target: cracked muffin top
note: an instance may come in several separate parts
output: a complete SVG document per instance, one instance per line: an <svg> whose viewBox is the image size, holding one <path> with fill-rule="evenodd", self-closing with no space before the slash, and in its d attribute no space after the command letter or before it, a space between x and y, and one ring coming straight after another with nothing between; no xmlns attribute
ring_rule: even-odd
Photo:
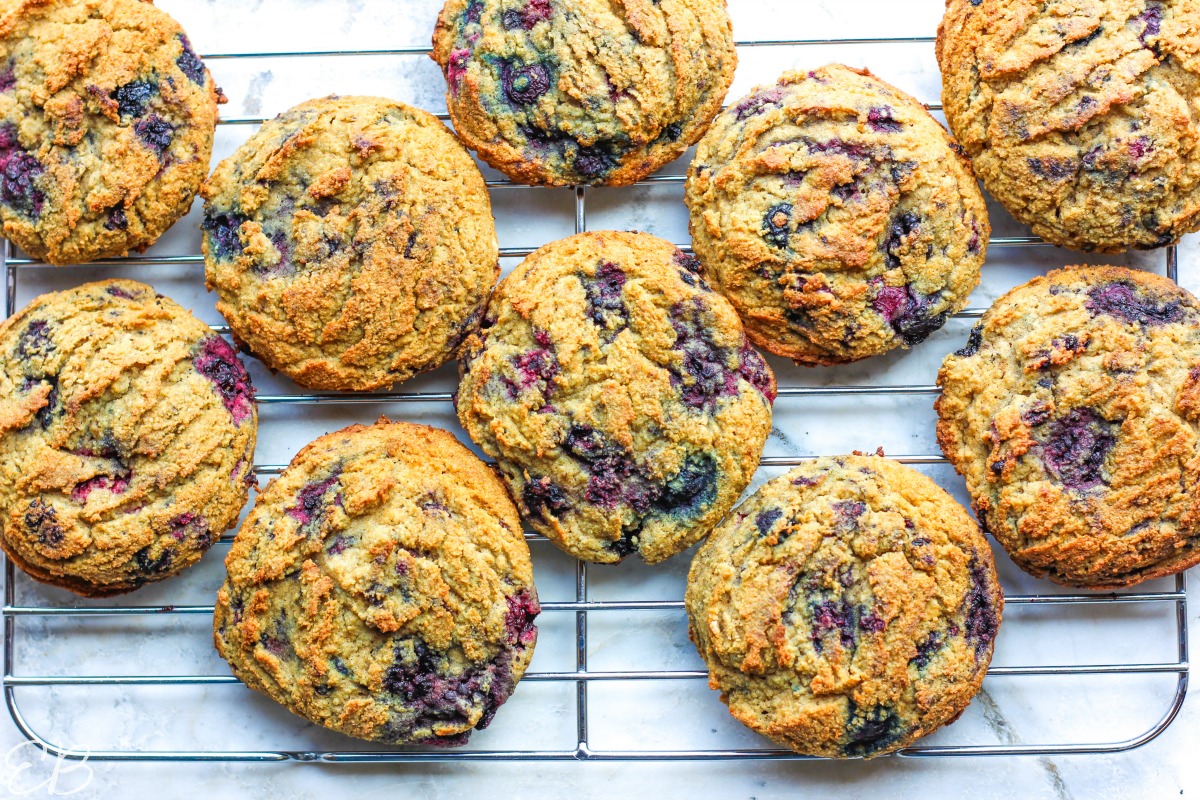
<svg viewBox="0 0 1200 800"><path fill-rule="evenodd" d="M448 361L473 325L499 272L499 251L489 197L478 167L451 133L433 116L398 102L374 97L330 97L304 102L268 122L218 167L201 189L205 202L203 246L208 287L218 292L218 310L226 317L236 338L273 369L312 389L367 390L389 386Z"/></svg>
<svg viewBox="0 0 1200 800"><path fill-rule="evenodd" d="M968 164L955 143L919 102L865 71L832 64L810 72L787 72L775 86L758 88L720 114L699 145L687 176L686 195L695 249L710 283L734 303L753 342L762 348L805 365L839 364L918 344L942 327L948 316L964 308L979 279L990 232L984 201Z"/></svg>
<svg viewBox="0 0 1200 800"><path fill-rule="evenodd" d="M899 750L958 717L979 689L991 659L1004 605L990 547L971 516L928 477L884 457L856 456L818 458L766 484L718 526L692 563L685 600L692 638L709 667L711 688L718 689L733 716L757 732L801 753L832 758L872 757Z"/></svg>
<svg viewBox="0 0 1200 800"><path fill-rule="evenodd" d="M1151 0L948 0L936 50L943 75L943 102L951 130L973 160L975 170L990 193L1015 216L1051 243L1086 251L1116 252L1169 245L1200 226L1200 132L1192 112L1200 98L1200 8L1193 3Z"/></svg>
<svg viewBox="0 0 1200 800"><path fill-rule="evenodd" d="M696 275L697 262L668 242L644 233L592 232L550 243L531 255L495 289L479 333L464 344L458 402L458 417L474 441L493 458L528 524L570 554L593 562L617 562L634 553L649 563L660 562L699 541L731 507L752 478L770 429L776 381L762 357L748 344L733 308Z"/></svg>
<svg viewBox="0 0 1200 800"><path fill-rule="evenodd" d="M584 184L629 185L676 158L699 139L718 110L732 81L737 59L724 0L448 0L438 19L432 56L443 69L448 85L447 102L457 134L488 163L521 183L554 185Z"/></svg>
<svg viewBox="0 0 1200 800"><path fill-rule="evenodd" d="M301 450L283 473L260 494L225 559L229 577L218 593L214 621L214 645L239 679L310 721L358 738L397 744L420 743L447 746L464 744L473 730L485 728L516 687L532 657L537 636L534 620L540 610L529 555L517 512L494 473L446 431L383 419L371 426L354 425L319 438Z"/></svg>
<svg viewBox="0 0 1200 800"><path fill-rule="evenodd" d="M0 544L9 558L34 578L91 597L123 593L174 574L198 560L213 542L236 521L254 481L253 462L257 420L251 383L232 347L184 309L146 285L126 280L109 280L41 296L0 326Z"/></svg>
<svg viewBox="0 0 1200 800"><path fill-rule="evenodd" d="M164 12L141 0L3 0L0 4L0 215L4 235L32 256L57 264L80 263L146 248L187 211L208 170L218 103L225 100L178 24Z"/></svg>
<svg viewBox="0 0 1200 800"><path fill-rule="evenodd" d="M967 347L946 358L939 375L938 437L941 448L965 479L980 520L1024 570L1065 585L1088 588L1117 588L1180 571L1200 562L1200 307L1194 297L1164 277L1120 268L1070 266L1016 288L995 302L971 335Z"/></svg>

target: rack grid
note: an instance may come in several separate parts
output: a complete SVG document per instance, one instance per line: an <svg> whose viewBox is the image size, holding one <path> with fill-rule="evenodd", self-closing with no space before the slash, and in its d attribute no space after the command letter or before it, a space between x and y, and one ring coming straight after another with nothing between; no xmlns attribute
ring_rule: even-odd
<svg viewBox="0 0 1200 800"><path fill-rule="evenodd" d="M576 761L807 760L806 756L772 748L607 750L590 744L589 687L597 682L703 680L708 674L698 670L603 671L588 669L588 615L617 611L682 610L682 600L593 600L589 598L589 565L575 561L573 601L542 603L543 613L574 615L574 670L526 673L523 681L573 683L576 746L558 749L448 751L440 749L404 748L386 751L356 749L317 751L286 749L236 750L82 750L60 745L39 734L29 723L17 699L21 688L64 686L123 687L176 685L198 687L239 683L232 675L14 675L19 618L68 618L86 625L89 619L151 615L212 615L212 605L127 605L86 607L18 604L18 585L29 580L6 560L3 614L3 691L10 716L23 735L51 756L95 761L316 762L327 763L471 761ZM1128 664L1117 663L992 666L987 678L1030 679L1047 676L1142 675L1163 674L1176 676L1171 702L1153 725L1129 739L1099 743L1074 742L928 745L919 743L895 754L903 758L986 756L1039 756L1112 753L1134 749L1154 740L1173 722L1186 696L1189 676L1186 578L1180 573L1169 590L1094 594L1010 594L1006 606L1145 604L1173 617L1176 660ZM451 403L450 392L381 392L369 394L264 394L257 397L259 405L310 404ZM820 397L851 398L870 395L935 397L939 389L931 385L869 385L821 386L780 386L777 403ZM427 56L428 47L391 49L220 53L205 54L205 61L271 58L333 58L349 56ZM933 37L850 37L738 41L738 48L900 44L932 45ZM43 268L44 263L15 254L9 242L3 242L0 260L5 276L5 318L16 312L18 277L23 270ZM556 189L524 187L502 179L487 181L492 190L520 189L560 193L572 198L576 233L588 230L587 187ZM145 265L202 266L201 254L168 256L140 256L95 261L94 266ZM1050 246L1034 236L992 237L989 248L1037 248ZM892 457L911 466L947 464L941 455L915 454ZM1165 273L1173 280L1178 280L1178 250L1172 246L1165 251ZM764 457L761 467L793 467L811 458ZM267 120L256 117L222 117L218 125L259 125ZM682 184L682 175L656 175L636 185ZM263 476L278 475L283 464L256 464L256 472ZM501 257L526 257L533 248L501 248ZM971 308L957 314L958 318L978 318L985 309ZM234 537L227 532L218 543L226 546ZM228 326L215 325L213 330L228 335ZM939 103L926 103L931 112L942 109ZM527 539L543 538L526 532Z"/></svg>

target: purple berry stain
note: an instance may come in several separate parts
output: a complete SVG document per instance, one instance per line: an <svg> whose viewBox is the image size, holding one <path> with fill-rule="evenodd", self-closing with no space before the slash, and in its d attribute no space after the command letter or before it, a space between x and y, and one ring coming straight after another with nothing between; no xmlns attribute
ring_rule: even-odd
<svg viewBox="0 0 1200 800"><path fill-rule="evenodd" d="M1129 322L1151 327L1178 322L1184 317L1184 311L1179 302L1174 300L1158 304L1142 296L1133 284L1121 281L1094 287L1088 291L1089 299L1086 304L1087 309L1094 315L1103 314Z"/></svg>
<svg viewBox="0 0 1200 800"><path fill-rule="evenodd" d="M746 98L734 107L734 112L738 121L743 121L749 117L760 114L768 108L776 107L783 101L783 89L775 88Z"/></svg>
<svg viewBox="0 0 1200 800"><path fill-rule="evenodd" d="M99 490L106 491L114 495L122 494L129 489L131 474L113 476L99 475L78 484L73 488L70 494L71 499L78 503L85 503L92 492Z"/></svg>
<svg viewBox="0 0 1200 800"><path fill-rule="evenodd" d="M194 359L194 364L198 372L213 383L220 395L235 424L240 425L253 415L253 399L255 391L243 365L230 344L219 336L213 335L204 341Z"/></svg>
<svg viewBox="0 0 1200 800"><path fill-rule="evenodd" d="M13 89L16 85L15 66L15 62L9 61L4 70L0 74L0 91L7 92Z"/></svg>
<svg viewBox="0 0 1200 800"><path fill-rule="evenodd" d="M1146 9L1137 18L1143 25L1143 29L1139 37L1140 43L1144 46L1148 45L1147 40L1152 37L1156 37L1160 35L1163 16L1163 11L1161 6L1155 3L1147 5Z"/></svg>
<svg viewBox="0 0 1200 800"><path fill-rule="evenodd" d="M1081 490L1091 489L1106 483L1103 474L1104 461L1116 443L1115 426L1090 408L1074 408L1066 416L1051 422L1048 434L1042 445L1042 458L1052 475L1069 488Z"/></svg>
<svg viewBox="0 0 1200 800"><path fill-rule="evenodd" d="M778 520L782 517L782 511L779 509L771 509L758 513L755 518L755 525L759 532L760 536L766 536L770 531Z"/></svg>
<svg viewBox="0 0 1200 800"><path fill-rule="evenodd" d="M311 481L301 488L297 496L297 503L286 510L287 515L304 526L322 518L325 512L326 498L331 489L339 488L339 475L336 473L320 481Z"/></svg>
<svg viewBox="0 0 1200 800"><path fill-rule="evenodd" d="M192 536L202 540L210 539L212 535L207 522L203 516L189 511L175 517L167 524L172 538L178 541L182 541Z"/></svg>
<svg viewBox="0 0 1200 800"><path fill-rule="evenodd" d="M461 87L462 80L465 76L471 53L469 49L455 49L450 55L447 66L447 79L453 91L458 92Z"/></svg>
<svg viewBox="0 0 1200 800"><path fill-rule="evenodd" d="M888 106L881 106L869 108L867 121L869 127L876 132L888 133L892 133L900 131L902 127L900 123L894 119L894 112L892 108Z"/></svg>
<svg viewBox="0 0 1200 800"><path fill-rule="evenodd" d="M945 635L940 631L934 631L917 644L916 650L916 654L910 662L915 665L920 669L926 668L934 656L945 644Z"/></svg>

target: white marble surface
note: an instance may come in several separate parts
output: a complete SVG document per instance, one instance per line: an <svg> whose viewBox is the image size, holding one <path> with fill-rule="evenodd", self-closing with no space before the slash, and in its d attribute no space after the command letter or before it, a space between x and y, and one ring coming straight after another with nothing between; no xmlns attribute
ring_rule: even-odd
<svg viewBox="0 0 1200 800"><path fill-rule="evenodd" d="M386 765L88 763L60 775L56 791L80 797L267 797L388 796L453 797L506 793L521 797L687 796L701 798L828 796L940 797L1163 798L1200 794L1200 769L1193 754L1200 737L1200 701L1189 697L1175 723L1159 739L1133 752L1106 756L907 760L891 758L869 763L469 763ZM357 749L357 743L312 728L241 686L17 689L18 701L31 726L57 743L85 749ZM961 721L930 738L934 744L1122 740L1151 727L1169 705L1173 676L992 679ZM426 44L441 0L160 0L182 22L201 53L395 47ZM17 675L228 674L211 648L207 616L18 620ZM330 92L382 94L441 112L443 83L435 66L422 56L209 61L230 99L224 117L268 117L301 100ZM1156 606L1010 608L998 645L996 665L1169 661L1175 658L1171 607ZM756 747L764 743L735 724L702 681L592 686L592 746L613 748ZM780 401L770 455L829 453L883 446L892 454L936 453L929 397L901 399ZM738 39L932 35L942 8L938 0L729 0ZM930 44L746 49L733 91L735 97L789 69L837 60L868 67L926 101L936 101L939 85ZM592 669L698 668L680 612L592 616L590 657ZM472 748L572 748L574 695L570 685L526 682ZM274 407L263 411L258 461L284 464L305 441L350 422L368 420L380 412L452 428L462 438L448 406ZM958 319L919 349L840 369L802 372L776 361L781 384L931 383L941 356L963 342L969 323ZM637 228L686 242L686 215L679 186L588 192L590 228ZM492 192L503 246L535 246L574 231L572 195L566 190L499 189ZM148 268L25 270L18 300L105 274L145 279L215 323L218 319L197 266ZM685 556L654 570L634 564L592 572L592 598L679 598L687 565ZM0 796L49 796L54 763L39 759L6 716L0 718ZM985 306L1000 292L1051 266L1083 259L1060 250L994 250L972 306ZM222 576L220 545L201 565L179 579L114 602L140 605L208 604ZM544 614L534 671L571 669L572 614ZM544 543L533 544L538 584L544 600L572 598L573 564ZM198 253L195 210L153 250L160 253ZM18 579L18 604L70 605L76 600ZM1001 553L999 561L1006 588L1013 593L1052 592L1053 587L1022 576ZM1182 283L1200 290L1200 240L1193 236L1181 249ZM250 125L226 125L218 131L218 158L248 136ZM251 363L257 384L265 391L295 391ZM405 387L429 389L452 386L449 369ZM962 499L962 482L946 467L928 471ZM1162 271L1163 258L1153 254L1115 260ZM1009 219L995 212L997 234L1022 234ZM1193 630L1200 629L1200 584L1189 614Z"/></svg>

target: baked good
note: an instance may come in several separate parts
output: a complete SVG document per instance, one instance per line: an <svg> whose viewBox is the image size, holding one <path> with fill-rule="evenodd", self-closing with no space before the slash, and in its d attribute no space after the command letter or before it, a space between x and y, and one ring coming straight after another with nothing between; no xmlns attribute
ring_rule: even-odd
<svg viewBox="0 0 1200 800"><path fill-rule="evenodd" d="M1085 251L1120 252L1169 245L1200 226L1200 130L1191 111L1200 100L1200 9L1193 4L1140 0L1094 0L1036 4L1025 0L947 0L945 16L938 32L937 54L943 77L943 104L951 130L969 155L984 186L1012 214L1048 242Z"/></svg>
<svg viewBox="0 0 1200 800"><path fill-rule="evenodd" d="M533 655L539 609L529 554L516 511L496 476L449 433L428 427L382 420L371 426L354 425L319 438L301 450L278 479L262 491L225 559L229 577L218 593L214 623L214 644L239 679L310 721L365 740L450 746L465 743L473 729L486 727L514 689Z"/></svg>
<svg viewBox="0 0 1200 800"><path fill-rule="evenodd" d="M4 236L34 257L56 264L80 263L146 248L190 208L195 192L207 173L219 103L225 100L177 22L148 2L137 0L8 0L0 5L0 215Z"/></svg>
<svg viewBox="0 0 1200 800"><path fill-rule="evenodd" d="M732 506L753 475L770 429L775 383L771 370L747 342L733 308L696 276L697 263L668 242L645 233L595 232L580 234L544 246L521 263L495 290L479 332L464 343L458 401L458 418L473 440L493 458L528 524L571 555L594 562L616 562L635 552L648 563L657 563L699 541Z"/></svg>
<svg viewBox="0 0 1200 800"><path fill-rule="evenodd" d="M737 58L724 0L504 0L447 0L434 31L432 55L447 79L447 103L457 134L484 160L518 182L549 185L596 184L623 186L641 179L678 157L699 138L719 109L733 78Z"/></svg>
<svg viewBox="0 0 1200 800"><path fill-rule="evenodd" d="M958 717L979 689L990 662L1004 606L989 545L968 513L930 479L887 458L856 456L817 459L767 483L718 526L692 562L685 600L692 638L709 668L711 688L718 689L734 717L756 731L800 753L833 758L871 757L896 751Z"/></svg>
<svg viewBox="0 0 1200 800"><path fill-rule="evenodd" d="M202 189L205 205L203 245L207 284L218 293L218 310L228 319L234 336L270 367L313 389L368 390L387 386L445 363L474 324L499 271L499 252L488 192L477 166L451 133L433 115L394 101L372 97L329 97L305 102L269 121L231 156L220 163Z"/></svg>
<svg viewBox="0 0 1200 800"><path fill-rule="evenodd" d="M980 277L990 231L985 205L968 163L950 137L919 102L867 72L833 64L808 72L787 72L774 87L760 87L721 113L700 143L688 173L686 195L695 250L710 284L734 303L754 344L804 365L827 365L848 362L919 343L941 327L948 316L964 308Z"/></svg>
<svg viewBox="0 0 1200 800"><path fill-rule="evenodd" d="M250 380L230 345L187 311L142 283L111 279L41 296L0 325L0 545L11 560L33 578L91 598L119 594L174 575L199 559L220 534L234 524L254 482L253 461L257 419Z"/></svg>
<svg viewBox="0 0 1200 800"><path fill-rule="evenodd" d="M979 519L1024 570L1065 585L1088 588L1118 588L1183 570L1200 561L1200 407L1200 307L1194 297L1164 277L1116 267L1070 267L1030 281L998 299L972 333L966 348L946 358L939 375L938 439L943 451L965 479Z"/></svg>

